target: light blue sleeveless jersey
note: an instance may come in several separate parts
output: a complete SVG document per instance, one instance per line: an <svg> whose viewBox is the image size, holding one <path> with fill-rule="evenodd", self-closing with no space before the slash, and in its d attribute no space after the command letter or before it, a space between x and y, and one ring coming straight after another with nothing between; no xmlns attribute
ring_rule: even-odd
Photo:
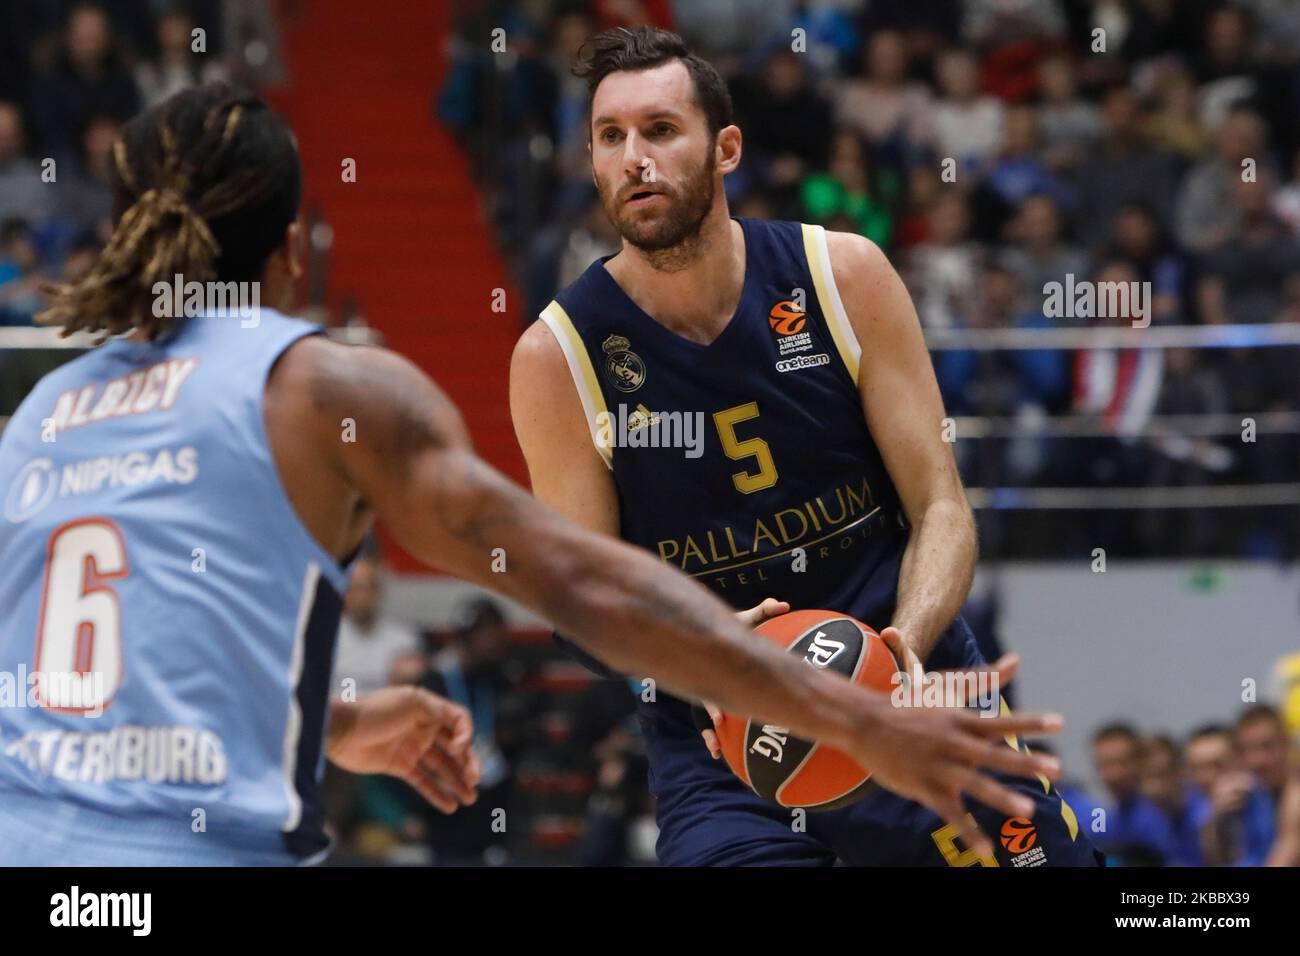
<svg viewBox="0 0 1300 956"><path fill-rule="evenodd" d="M320 328L263 308L257 320L220 316L187 319L156 344L111 341L54 371L36 385L0 437L0 865L290 863L318 857L328 846L319 791L332 657L347 573L301 525L279 480L263 423L263 393L269 370L288 345Z"/></svg>

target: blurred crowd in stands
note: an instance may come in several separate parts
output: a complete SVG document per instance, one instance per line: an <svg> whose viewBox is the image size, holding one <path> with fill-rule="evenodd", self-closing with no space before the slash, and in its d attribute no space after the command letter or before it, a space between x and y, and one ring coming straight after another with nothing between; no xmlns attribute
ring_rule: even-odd
<svg viewBox="0 0 1300 956"><path fill-rule="evenodd" d="M50 281L72 281L86 272L111 233L112 199L107 177L117 130L126 119L186 87L210 80L233 80L257 89L283 80L276 23L268 4L254 0L115 0L109 4L60 0L8 0L0 5L0 326L28 326L47 300L42 287ZM38 377L68 355L0 353L0 415L9 413Z"/></svg>
<svg viewBox="0 0 1300 956"><path fill-rule="evenodd" d="M1196 729L1182 742L1164 734L1144 736L1126 722L1107 725L1093 734L1093 767L1106 792L1100 802L1075 787L1061 786L1064 797L1114 866L1300 866L1300 767L1289 766L1290 744L1299 728L1288 726L1281 712L1267 703L1254 703L1243 708L1234 726L1213 724Z"/></svg>
<svg viewBox="0 0 1300 956"><path fill-rule="evenodd" d="M526 322L595 258L620 245L595 196L587 154L586 87L569 69L584 38L600 28L646 24L675 29L727 77L745 146L742 167L724 182L735 215L802 220L866 235L884 247L907 282L926 329L1034 328L1128 323L1134 314L1098 318L1045 316L1045 284L1146 282L1152 326L1295 323L1300 311L1300 6L1279 0L612 0L509 3L463 0L451 68L438 96L437 113L474 156L498 234L526 296ZM1300 380L1295 346L1216 350L1088 347L1075 350L935 351L936 369L949 414L1006 423L1016 434L956 442L967 484L978 487L1207 487L1294 482L1300 470ZM1082 522L1067 513L1046 524L1031 515L990 542L1008 556L1057 556L1093 546L1100 528L1112 549L1132 555L1236 554L1283 559L1296 554L1295 508L1161 511ZM1168 416L1216 415L1214 433L1180 432ZM1243 418L1282 412L1277 428L1243 439ZM1068 415L1086 438L1041 434L1047 417ZM496 27L506 30L508 53L494 53L488 40Z"/></svg>
<svg viewBox="0 0 1300 956"><path fill-rule="evenodd" d="M413 790L395 778L351 775L330 766L326 778L327 814L338 842L332 865L387 863L484 866L522 864L653 865L655 830L644 752L633 715L637 683L600 680L558 651L547 631L509 630L498 604L487 598L470 600L447 633L422 633L383 613L383 576L374 553L359 558L346 598L332 685L360 695L394 683L415 683L464 706L474 719L476 751L482 770L477 802L447 817L428 804Z"/></svg>

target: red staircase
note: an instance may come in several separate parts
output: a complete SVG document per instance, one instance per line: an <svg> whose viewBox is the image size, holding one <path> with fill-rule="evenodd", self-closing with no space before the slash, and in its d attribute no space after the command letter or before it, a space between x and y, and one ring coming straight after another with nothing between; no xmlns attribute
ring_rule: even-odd
<svg viewBox="0 0 1300 956"><path fill-rule="evenodd" d="M520 328L519 298L509 284L464 157L449 133L439 126L431 106L446 69L445 52L452 25L447 3L357 3L352 0L299 0L281 20L290 77L287 88L271 92L268 98L292 125L299 139L305 174L304 208L319 207L335 233L330 259L328 300L332 306L354 299L368 322L383 333L387 345L416 362L450 394L465 416L480 454L519 481L526 475L508 416L508 360ZM507 312L492 312L493 291L506 288ZM342 182L343 159L356 160L356 182ZM406 571L418 566L406 559L395 562Z"/></svg>

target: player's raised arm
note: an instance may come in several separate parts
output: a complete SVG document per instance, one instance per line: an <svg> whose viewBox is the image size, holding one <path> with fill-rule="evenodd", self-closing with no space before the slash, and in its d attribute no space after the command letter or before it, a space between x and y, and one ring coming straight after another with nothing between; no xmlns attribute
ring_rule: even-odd
<svg viewBox="0 0 1300 956"><path fill-rule="evenodd" d="M989 719L965 710L902 709L831 674L814 669L749 635L728 608L701 586L638 549L578 526L536 500L475 456L457 410L433 384L406 360L387 352L308 339L290 349L278 370L282 386L310 397L311 412L303 427L311 430L320 454L374 508L401 545L418 557L517 599L620 670L650 677L672 692L709 699L734 712L756 712L807 736L840 747L871 768L882 784L932 807L974 840L975 835L959 800L962 792L1012 814L1030 815L1033 803L977 771L982 767L1024 775L1058 773L1055 761L1014 751L1000 744L1003 734L1055 731L1060 718L1035 715ZM504 549L507 571L492 573L493 549ZM354 441L340 441L339 421L355 422Z"/></svg>
<svg viewBox="0 0 1300 956"><path fill-rule="evenodd" d="M834 277L861 349L858 380L865 417L912 528L901 566L896 609L891 625L882 635L893 647L902 642L922 662L963 605L970 587L977 554L975 525L949 442L944 440L944 410L934 370L909 293L883 252L866 237L844 233L827 233Z"/></svg>

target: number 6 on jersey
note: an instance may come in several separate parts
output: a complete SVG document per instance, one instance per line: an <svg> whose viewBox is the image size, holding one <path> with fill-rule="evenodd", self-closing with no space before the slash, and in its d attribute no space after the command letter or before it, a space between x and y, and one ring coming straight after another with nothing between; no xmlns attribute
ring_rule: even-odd
<svg viewBox="0 0 1300 956"><path fill-rule="evenodd" d="M129 573L125 543L115 523L103 518L85 518L64 525L54 531L49 540L33 670L38 673L37 698L42 707L65 712L99 711L110 702L122 680L121 611L117 593L105 583L123 578Z"/></svg>

